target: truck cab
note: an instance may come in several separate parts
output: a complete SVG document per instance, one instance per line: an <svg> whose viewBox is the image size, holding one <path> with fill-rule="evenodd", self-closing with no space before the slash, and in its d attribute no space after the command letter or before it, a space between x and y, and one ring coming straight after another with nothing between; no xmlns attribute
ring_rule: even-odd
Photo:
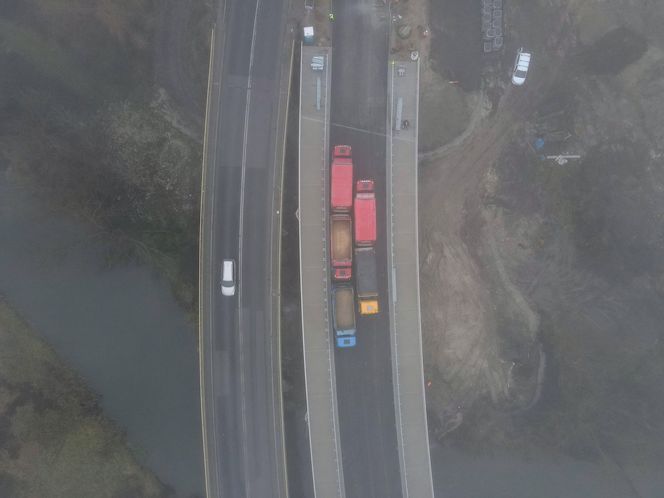
<svg viewBox="0 0 664 498"><path fill-rule="evenodd" d="M362 180L358 180L356 183L356 191L357 193L368 192L374 192L374 181L369 179L364 179Z"/></svg>

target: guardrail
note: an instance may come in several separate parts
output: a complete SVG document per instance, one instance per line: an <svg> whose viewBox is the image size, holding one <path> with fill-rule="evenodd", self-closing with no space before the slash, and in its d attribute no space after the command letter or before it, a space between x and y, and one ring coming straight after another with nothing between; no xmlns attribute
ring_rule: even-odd
<svg viewBox="0 0 664 498"><path fill-rule="evenodd" d="M392 61L389 65L388 88L387 191L389 201L388 218L388 239L389 243L388 260L388 287L391 299L390 314L390 324L396 420L401 473L402 490L404 498L434 498L429 445L423 367L419 282L419 263L417 195L417 128L419 109L419 61Z"/></svg>

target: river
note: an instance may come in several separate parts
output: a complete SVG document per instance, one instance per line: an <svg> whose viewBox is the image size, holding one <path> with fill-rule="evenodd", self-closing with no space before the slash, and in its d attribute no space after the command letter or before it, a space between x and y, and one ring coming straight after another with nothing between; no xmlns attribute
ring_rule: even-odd
<svg viewBox="0 0 664 498"><path fill-rule="evenodd" d="M105 263L105 242L95 228L49 208L29 193L13 184L0 167L0 292L23 317L100 396L104 413L126 430L129 441L141 461L181 496L202 495L203 483L198 362L195 327L175 300L167 283L147 267L131 264L108 267Z"/></svg>

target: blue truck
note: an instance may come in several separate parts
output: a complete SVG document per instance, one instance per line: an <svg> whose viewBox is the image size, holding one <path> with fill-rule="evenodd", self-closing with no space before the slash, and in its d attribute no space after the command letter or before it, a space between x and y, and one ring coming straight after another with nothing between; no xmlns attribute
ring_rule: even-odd
<svg viewBox="0 0 664 498"><path fill-rule="evenodd" d="M356 331L355 314L354 293L352 285L338 285L333 288L332 310L333 316L333 323L337 347L342 348L354 347L356 344Z"/></svg>

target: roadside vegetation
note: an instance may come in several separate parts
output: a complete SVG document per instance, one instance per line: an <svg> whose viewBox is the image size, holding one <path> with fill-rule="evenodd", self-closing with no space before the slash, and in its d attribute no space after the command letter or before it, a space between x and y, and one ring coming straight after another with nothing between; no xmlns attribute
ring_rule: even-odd
<svg viewBox="0 0 664 498"><path fill-rule="evenodd" d="M97 396L88 389L82 379L62 362L52 348L46 345L38 336L7 304L0 295L0 496L16 498L86 498L91 497L126 498L131 497L158 498L174 496L153 474L141 466L121 429L103 416Z"/></svg>
<svg viewBox="0 0 664 498"><path fill-rule="evenodd" d="M94 224L107 235L110 249L108 255L109 264L135 259L147 262L169 279L179 300L190 309L194 309L198 229L198 199L202 146L202 111L204 107L211 6L203 0L156 3L145 0L118 2L108 0L82 1L13 0L3 5L0 15L0 144L9 175L49 201L54 209L63 209Z"/></svg>

